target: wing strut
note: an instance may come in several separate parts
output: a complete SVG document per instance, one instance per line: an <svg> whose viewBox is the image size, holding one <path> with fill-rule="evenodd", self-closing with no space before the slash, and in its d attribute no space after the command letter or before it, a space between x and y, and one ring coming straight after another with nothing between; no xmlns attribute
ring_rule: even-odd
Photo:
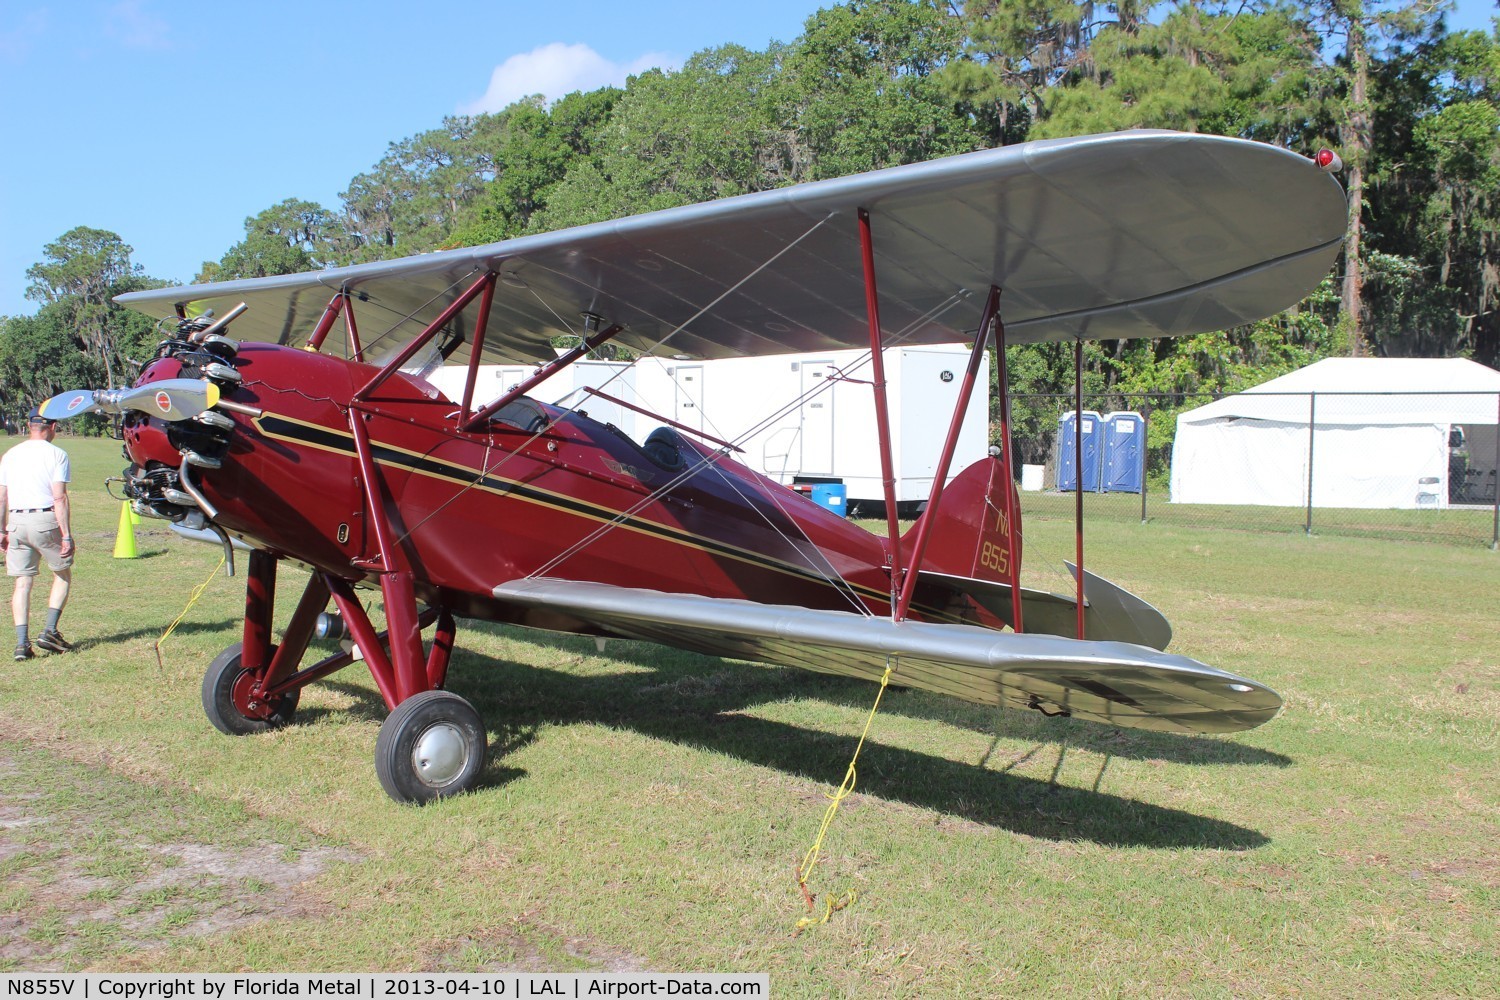
<svg viewBox="0 0 1500 1000"><path fill-rule="evenodd" d="M996 312L996 348L1001 430L1002 474L1011 477L1004 492L1006 537L1009 554L1008 563L1012 602L1012 630L1017 633L1024 632L1022 614L1023 599L1019 580L1020 558L1017 541L1020 522L1019 497L1014 484L1015 463L1011 433L1011 417L1008 391L1007 340L1005 323Z"/></svg>
<svg viewBox="0 0 1500 1000"><path fill-rule="evenodd" d="M469 287L401 351L393 358L363 387L353 394L352 401L363 402L384 382L404 365L444 327L456 317L478 294L487 293L483 311L487 319L489 297L492 293L497 273L491 270L486 272Z"/></svg>
<svg viewBox="0 0 1500 1000"><path fill-rule="evenodd" d="M956 400L948 431L934 475L933 483L926 509L934 515L922 519L919 523L911 554L912 571L901 583L899 601L893 617L898 621L905 618L920 576L919 572L936 510L941 501L948 472L982 361L988 345L992 325L998 324L999 287L992 285L987 296L966 372Z"/></svg>
<svg viewBox="0 0 1500 1000"><path fill-rule="evenodd" d="M476 413L462 426L462 430L471 431L482 425L492 415L504 407L617 335L623 330L623 326L615 324L586 338L565 354L544 365L529 377L510 389ZM470 384L474 378L471 373Z"/></svg>
<svg viewBox="0 0 1500 1000"><path fill-rule="evenodd" d="M490 279L484 289L474 327L474 341L470 348L470 354L460 408L460 425L466 425L473 399L473 394L477 381L479 363L483 353L489 317L495 290L495 273L492 269L489 274Z"/></svg>
<svg viewBox="0 0 1500 1000"><path fill-rule="evenodd" d="M386 675L371 666L384 699L392 709L414 695L431 689L435 672L422 653L421 616L417 610L413 574L405 554L396 535L391 506L386 503L386 489L365 424L369 396L446 327L476 298L482 295L471 358L481 354L497 273L490 269L481 275L412 341L351 396L348 415L369 520L376 537L379 558L366 567L378 575L387 618L391 669ZM325 334L341 308L353 334L354 310L344 291L328 307L318 328ZM332 595L347 617L354 615L355 602L329 579ZM465 393L466 401L471 398L476 369L471 360ZM373 634L358 640L369 657L373 651L366 648Z"/></svg>
<svg viewBox="0 0 1500 1000"><path fill-rule="evenodd" d="M347 292L341 289L330 300L311 335L304 349L311 352L319 352L337 318L342 312L347 302Z"/></svg>
<svg viewBox="0 0 1500 1000"><path fill-rule="evenodd" d="M1078 571L1075 575L1077 583L1076 603L1077 613L1077 639L1085 640L1085 605L1083 568L1084 564L1083 494L1082 405L1082 364L1083 342L1081 335L1075 342L1075 452L1075 554Z"/></svg>
<svg viewBox="0 0 1500 1000"><path fill-rule="evenodd" d="M880 323L872 236L869 212L860 207L858 217L871 351L872 376L884 498L887 516L888 536L892 562L891 571L891 605L895 619L899 620L898 608L901 583L905 574L901 548L897 506L894 487L895 479L883 357L883 341Z"/></svg>

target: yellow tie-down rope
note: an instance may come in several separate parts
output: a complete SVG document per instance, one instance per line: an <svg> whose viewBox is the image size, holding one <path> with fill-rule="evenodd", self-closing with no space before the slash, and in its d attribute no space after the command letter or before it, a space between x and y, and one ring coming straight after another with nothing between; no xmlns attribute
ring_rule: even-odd
<svg viewBox="0 0 1500 1000"><path fill-rule="evenodd" d="M174 631L186 616L188 612L201 597L225 563L225 557L221 555L219 562L207 578L193 590L187 603L183 610L154 644L154 649L157 657L159 669L163 667L161 652L161 646Z"/></svg>
<svg viewBox="0 0 1500 1000"><path fill-rule="evenodd" d="M857 761L897 662L892 657L887 662L876 697L840 787L828 797L830 801L815 840L797 870L797 882L810 914L816 914L815 895L807 888L807 881L820 856L823 842L841 802L853 791L856 781L856 767ZM858 895L852 887L840 897L826 896L823 916L808 916L798 920L795 933L799 934L807 928L827 923L833 913L854 903Z"/></svg>

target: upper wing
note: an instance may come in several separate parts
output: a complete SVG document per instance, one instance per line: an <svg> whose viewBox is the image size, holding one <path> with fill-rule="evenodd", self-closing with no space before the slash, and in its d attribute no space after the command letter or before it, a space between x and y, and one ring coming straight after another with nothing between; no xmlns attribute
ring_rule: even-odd
<svg viewBox="0 0 1500 1000"><path fill-rule="evenodd" d="M550 579L522 579L495 587L494 596L541 613L535 623L563 628L587 623L618 634L709 653L878 680L888 663L894 664L894 682L986 704L1039 709L1121 726L1184 733L1227 733L1252 728L1274 717L1283 702L1266 687L1184 657L1122 642L1081 641L1048 635L1003 633L973 626L907 622L836 612Z"/></svg>
<svg viewBox="0 0 1500 1000"><path fill-rule="evenodd" d="M1217 136L1140 131L1027 143L711 202L487 245L325 271L130 293L119 302L162 317L184 302L225 310L244 300L251 308L233 327L235 337L297 345L307 339L333 293L345 287L354 295L362 343L403 344L488 268L500 271L486 345L492 359L550 359L549 337L578 331L578 313L587 310L626 327L622 342L646 350L667 336L664 353L711 357L817 351L868 344L857 211L871 214L883 326L911 343L952 342L977 326L986 288L1002 287L1002 314L1010 342L1172 336L1229 328L1272 314L1297 302L1327 273L1339 250L1346 219L1342 189L1305 158L1270 145ZM340 350L341 323L326 348ZM466 335L469 319L461 315L453 327Z"/></svg>

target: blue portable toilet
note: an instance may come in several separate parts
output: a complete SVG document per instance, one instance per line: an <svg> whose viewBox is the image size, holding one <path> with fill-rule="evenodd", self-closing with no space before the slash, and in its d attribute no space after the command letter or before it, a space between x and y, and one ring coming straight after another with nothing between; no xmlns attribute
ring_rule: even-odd
<svg viewBox="0 0 1500 1000"><path fill-rule="evenodd" d="M1134 411L1116 411L1103 416L1103 492L1142 492L1144 474L1144 459L1146 450L1145 421L1142 415Z"/></svg>
<svg viewBox="0 0 1500 1000"><path fill-rule="evenodd" d="M1081 463L1082 490L1099 492L1101 478L1103 429L1101 416L1097 411L1085 410L1082 414L1082 463L1075 460L1075 426L1078 420L1076 412L1065 413L1059 419L1059 455L1057 488L1062 491L1073 491L1078 489L1079 476L1078 469Z"/></svg>
<svg viewBox="0 0 1500 1000"><path fill-rule="evenodd" d="M847 508L847 494L846 487L841 483L834 484L814 484L810 492L811 498L814 502L841 517L846 516Z"/></svg>

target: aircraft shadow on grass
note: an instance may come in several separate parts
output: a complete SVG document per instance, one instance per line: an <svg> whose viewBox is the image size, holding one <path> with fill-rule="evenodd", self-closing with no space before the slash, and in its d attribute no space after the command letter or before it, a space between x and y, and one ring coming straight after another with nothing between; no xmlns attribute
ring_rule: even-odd
<svg viewBox="0 0 1500 1000"><path fill-rule="evenodd" d="M1291 757L1258 747L1211 737L1110 727L1085 721L1044 717L1039 714L996 709L922 691L893 689L881 701L881 712L944 723L982 733L1067 745L1117 757L1195 765L1233 764L1290 767L1294 762ZM475 622L470 627L547 648L589 656L600 656L665 674L676 672L686 687L705 687L704 677L733 677L724 688L753 687L758 703L806 696L853 709L869 709L875 688L868 681L836 675L750 665L638 641L610 639L605 654L599 654L592 638L534 631ZM705 704L718 703L711 695Z"/></svg>
<svg viewBox="0 0 1500 1000"><path fill-rule="evenodd" d="M165 630L165 624L143 627L101 635L82 633L70 634L70 640L78 651L146 638L157 640ZM174 635L220 634L233 635L233 630L239 626L239 620L226 618L215 621L200 622L184 621L174 629ZM170 655L171 648L170 644L164 647L163 656ZM66 628L66 621L58 627Z"/></svg>
<svg viewBox="0 0 1500 1000"><path fill-rule="evenodd" d="M606 657L647 667L653 671L587 675L455 652L448 687L465 693L490 723L489 763L481 785L493 788L525 776L525 772L505 765L505 756L535 741L543 727L587 723L627 729L667 742L718 752L816 782L829 783L845 773L853 740L743 713L754 706L809 694L803 676L817 682L812 695L833 703L868 710L874 688L866 682L733 665L711 657L663 649L642 643L610 642ZM980 824L1047 839L1092 841L1109 846L1192 847L1244 850L1270 843L1263 834L1235 824L1100 791L1108 757L1089 791L1056 784L1068 747L1087 744L1075 736L1079 723L1058 739L1038 743L1022 756L999 767L988 767L989 751L979 763L961 762L868 740L860 760L860 794L936 811ZM387 708L370 687L333 678L323 683L353 700L347 708L299 710L298 721L341 713L380 722ZM526 642L591 657L598 655L590 638L524 632ZM1187 762L1291 763L1287 758L1248 748L1248 758L1230 753L1218 758L1185 751L1175 755ZM1213 747L1235 746L1198 738L1131 733L1153 737L1151 748L1131 755L1172 760L1171 748L1187 740ZM1051 779L1012 774L1012 769L1044 752L1050 742L1058 747ZM913 701L930 697L914 692L882 702L882 710L952 720L937 704L907 712ZM1098 753L1111 754L1112 731L1092 726L1100 731Z"/></svg>

